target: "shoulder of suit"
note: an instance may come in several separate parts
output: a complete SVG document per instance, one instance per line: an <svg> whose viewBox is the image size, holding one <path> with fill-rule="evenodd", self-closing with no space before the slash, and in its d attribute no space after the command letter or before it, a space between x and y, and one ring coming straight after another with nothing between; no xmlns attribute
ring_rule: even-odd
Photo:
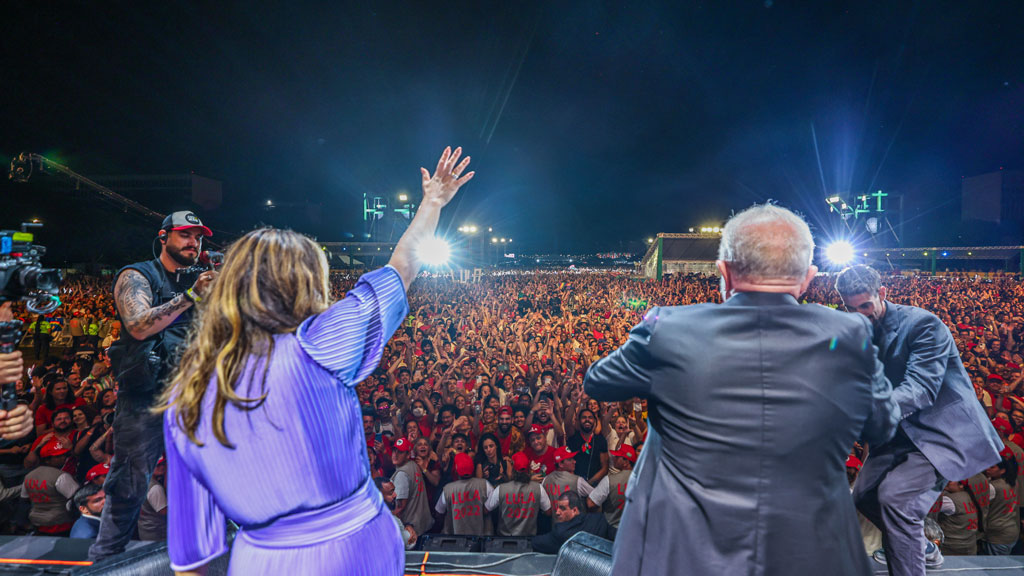
<svg viewBox="0 0 1024 576"><path fill-rule="evenodd" d="M694 304L675 306L657 306L650 309L645 315L645 319L652 314L657 317L663 317L679 315L696 314L711 309L716 309L721 305L710 303L701 303L699 304Z"/></svg>
<svg viewBox="0 0 1024 576"><path fill-rule="evenodd" d="M801 306L801 308L823 316L839 324L854 327L864 325L870 327L870 322L865 316L856 313L846 312L833 308L814 303L809 303Z"/></svg>
<svg viewBox="0 0 1024 576"><path fill-rule="evenodd" d="M893 313L899 316L901 320L905 321L910 325L923 325L927 324L944 325L941 319L935 314L928 310L915 306L901 305L888 302L889 309L886 314Z"/></svg>

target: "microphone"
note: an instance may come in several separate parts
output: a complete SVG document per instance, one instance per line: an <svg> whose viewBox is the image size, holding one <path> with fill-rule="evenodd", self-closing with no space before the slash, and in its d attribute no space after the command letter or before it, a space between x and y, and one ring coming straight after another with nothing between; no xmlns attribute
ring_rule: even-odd
<svg viewBox="0 0 1024 576"><path fill-rule="evenodd" d="M199 262L207 267L207 269L214 270L218 268L223 264L224 256L224 252L210 251L201 251L199 258Z"/></svg>
<svg viewBox="0 0 1024 576"><path fill-rule="evenodd" d="M199 274L206 271L216 270L223 264L224 256L224 252L208 251L202 251L199 256L198 261L195 265L188 267L180 268L176 269L176 274Z"/></svg>

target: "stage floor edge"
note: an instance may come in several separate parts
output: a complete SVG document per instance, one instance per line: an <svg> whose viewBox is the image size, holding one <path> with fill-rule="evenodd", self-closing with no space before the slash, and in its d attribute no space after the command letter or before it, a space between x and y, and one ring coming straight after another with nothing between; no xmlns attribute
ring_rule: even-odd
<svg viewBox="0 0 1024 576"><path fill-rule="evenodd" d="M513 554L438 552L409 551L406 555L406 575L430 575L455 574L469 576L499 574L517 576L552 574L557 556L532 553ZM89 565L87 555L91 541L41 536L0 536L0 574L11 576L46 574L68 574ZM1007 576L1013 574L1024 574L1024 556L993 557L989 556L947 556L941 569L927 570L928 574L966 576ZM159 546L159 543L131 541L127 552L138 552L145 547ZM876 576L888 575L883 565L870 561ZM683 567L676 574L687 575Z"/></svg>

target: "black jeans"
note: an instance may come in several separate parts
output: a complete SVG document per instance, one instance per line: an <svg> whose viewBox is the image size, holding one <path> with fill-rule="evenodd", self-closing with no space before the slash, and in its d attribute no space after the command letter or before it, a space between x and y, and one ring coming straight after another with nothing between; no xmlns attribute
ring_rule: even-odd
<svg viewBox="0 0 1024 576"><path fill-rule="evenodd" d="M34 350L35 360L44 361L49 354L50 344L51 338L49 334L38 334L34 341Z"/></svg>
<svg viewBox="0 0 1024 576"><path fill-rule="evenodd" d="M104 484L106 499L102 514L98 537L89 550L89 559L95 562L122 553L135 530L140 510L145 499L150 478L157 462L164 451L162 415L153 414L149 411L156 401L151 397L139 398L124 396L119 397L113 426L114 444L114 453L109 473Z"/></svg>

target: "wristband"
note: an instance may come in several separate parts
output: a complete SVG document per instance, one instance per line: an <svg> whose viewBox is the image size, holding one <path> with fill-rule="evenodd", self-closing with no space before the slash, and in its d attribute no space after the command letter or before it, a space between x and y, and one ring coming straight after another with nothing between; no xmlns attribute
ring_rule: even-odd
<svg viewBox="0 0 1024 576"><path fill-rule="evenodd" d="M201 303L202 298L196 294L192 288L188 288L184 293L185 297L195 304Z"/></svg>

